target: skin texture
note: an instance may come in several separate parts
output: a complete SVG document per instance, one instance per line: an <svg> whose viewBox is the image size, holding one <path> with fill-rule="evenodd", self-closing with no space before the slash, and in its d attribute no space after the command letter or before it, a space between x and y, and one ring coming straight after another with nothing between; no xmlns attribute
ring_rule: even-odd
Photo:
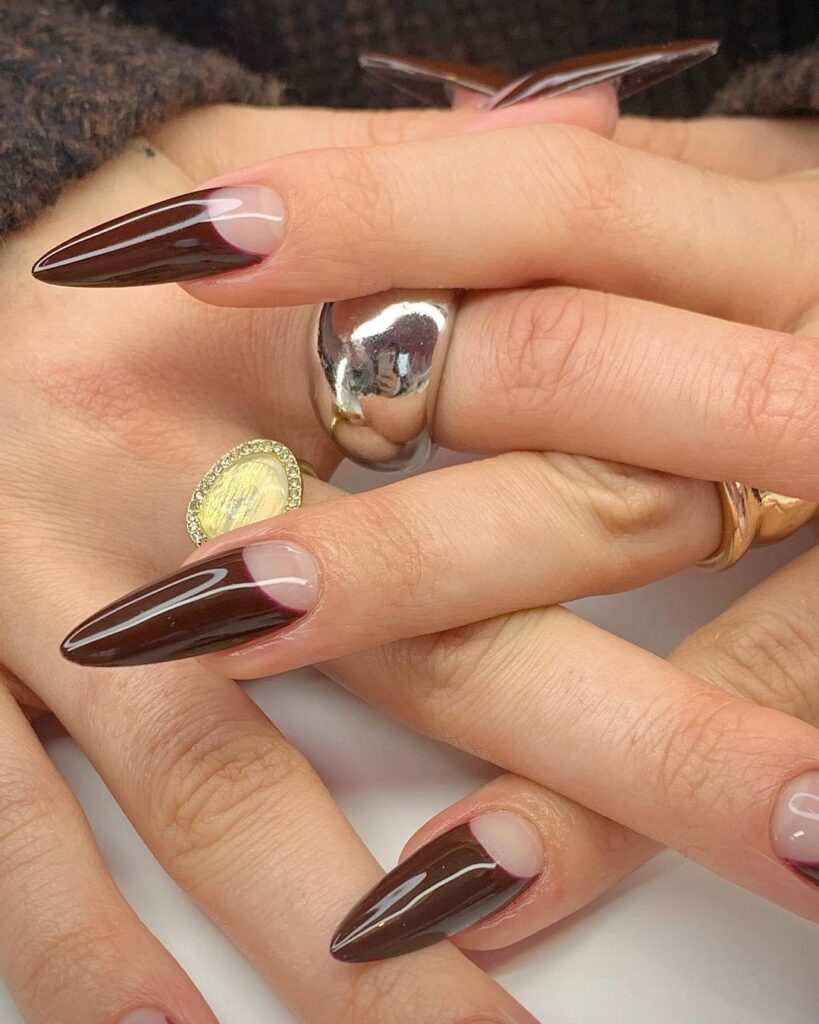
<svg viewBox="0 0 819 1024"><path fill-rule="evenodd" d="M260 158L259 140L296 149L344 141L352 145L442 132L442 113L413 114L401 122L379 115L327 115L218 111L192 113L152 139L152 158L137 144L116 163L68 192L58 209L4 247L0 289L12 321L1 354L3 519L14 542L0 551L0 568L13 583L0 592L0 643L9 692L32 692L27 708L51 707L97 764L107 784L166 868L220 924L307 1023L369 1024L434 1019L442 1024L473 1020L532 1022L501 990L446 943L414 954L413 970L388 960L362 973L328 956L329 939L341 918L382 874L332 803L314 773L234 684L193 663L109 670L68 665L58 654L58 642L81 617L178 566L191 551L182 520L191 487L214 457L250 436L277 436L327 476L336 460L303 401L305 383L288 345L306 332L311 309L244 310L206 308L177 289L88 292L46 288L30 280L28 269L43 252L91 224L196 188L200 180ZM4 693L0 710L6 742L0 767L0 822L11 821L7 808L33 808L0 837L11 887L1 884L0 963L30 1023L110 1024L134 1007L155 1006L179 1024L212 1024L213 1018L178 966L132 915L113 886L78 808L37 745L13 699ZM521 494L562 481L568 499L597 474L596 508L626 581L641 531L667 516L670 534L656 536L656 552L675 548L688 531L684 484L651 473L622 489L623 474L602 463L567 458L532 462L547 475L521 477ZM395 667L409 677L414 655L395 644ZM419 724L425 702L407 693L403 710ZM293 889L300 891L299 928L270 926L291 920ZM586 899L582 873L566 876L567 891ZM711 544L714 522L691 544L690 557ZM581 868L593 824L575 835ZM390 682L375 698L390 708L397 688ZM35 889L54 894L33 908L25 895ZM334 665L365 693L373 685ZM61 444L42 444L44 423ZM317 485L307 501L333 496ZM451 115L462 128L474 112ZM568 505L567 522L585 507ZM576 821L585 821L579 807L569 800Z"/></svg>

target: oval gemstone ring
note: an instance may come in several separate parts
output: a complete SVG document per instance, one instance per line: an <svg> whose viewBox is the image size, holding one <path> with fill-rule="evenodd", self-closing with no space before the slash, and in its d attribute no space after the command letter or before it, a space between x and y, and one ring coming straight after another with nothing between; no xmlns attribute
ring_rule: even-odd
<svg viewBox="0 0 819 1024"><path fill-rule="evenodd" d="M287 446L277 440L255 439L238 445L223 455L205 474L195 488L187 509L186 526L191 539L198 546L215 537L237 528L271 518L301 506L303 493L303 474L317 476L310 463L299 460Z"/></svg>

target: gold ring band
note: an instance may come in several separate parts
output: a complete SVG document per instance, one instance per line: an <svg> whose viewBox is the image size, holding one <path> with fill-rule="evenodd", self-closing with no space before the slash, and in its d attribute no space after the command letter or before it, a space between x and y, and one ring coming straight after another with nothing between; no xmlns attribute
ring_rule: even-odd
<svg viewBox="0 0 819 1024"><path fill-rule="evenodd" d="M722 509L723 525L723 535L719 546L713 554L698 564L701 568L718 571L732 567L755 544L771 543L789 536L812 519L817 513L819 503L789 497L736 482L723 482L717 484Z"/></svg>
<svg viewBox="0 0 819 1024"><path fill-rule="evenodd" d="M298 459L285 444L271 439L254 439L234 447L213 464L197 485L188 505L186 523L188 534L197 546L223 533L279 515L301 506L303 497L303 475L316 476L315 469L307 462Z"/></svg>

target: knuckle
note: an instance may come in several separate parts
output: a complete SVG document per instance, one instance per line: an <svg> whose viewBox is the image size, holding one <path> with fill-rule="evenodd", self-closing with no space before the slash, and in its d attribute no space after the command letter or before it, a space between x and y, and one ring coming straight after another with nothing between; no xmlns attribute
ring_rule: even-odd
<svg viewBox="0 0 819 1024"><path fill-rule="evenodd" d="M628 166L628 151L611 144L588 130L573 126L551 126L534 134L541 147L538 169L541 173L545 171L573 219L590 219L598 226L601 218L613 214L619 217L626 208L633 214L634 184Z"/></svg>
<svg viewBox="0 0 819 1024"><path fill-rule="evenodd" d="M0 691L6 691L17 704L30 723L49 711L46 706L32 690L6 669L0 667Z"/></svg>
<svg viewBox="0 0 819 1024"><path fill-rule="evenodd" d="M157 761L159 783L151 789L150 816L160 840L167 849L168 857L175 862L207 854L239 837L260 816L260 812L286 814L289 804L303 788L298 781L310 774L306 762L280 735L271 735L269 730L243 722L235 726L217 721L200 719L194 732L175 743L170 755Z"/></svg>
<svg viewBox="0 0 819 1024"><path fill-rule="evenodd" d="M753 737L759 732L750 719L757 709L752 705L714 691L702 691L694 698L687 689L680 694L668 694L658 701L635 727L631 738L632 746L646 757L662 797L661 813L674 806L682 816L691 810L698 818L724 801L732 778L737 786L743 785L736 772L755 760Z"/></svg>
<svg viewBox="0 0 819 1024"><path fill-rule="evenodd" d="M532 414L540 416L558 399L560 391L582 385L599 372L598 341L605 335L608 314L605 296L573 288L553 287L507 297L504 301L494 301L487 311L483 326L491 343L481 347L489 354L484 368L487 376L483 391L499 391L510 416Z"/></svg>
<svg viewBox="0 0 819 1024"><path fill-rule="evenodd" d="M424 138L435 125L440 115L437 111L409 108L402 110L374 110L358 112L355 119L356 133L355 144L362 146L376 146L410 142ZM349 112L342 112L342 115L349 125ZM350 145L349 138L346 144Z"/></svg>
<svg viewBox="0 0 819 1024"><path fill-rule="evenodd" d="M448 1024L483 1024L495 1019L487 1015L474 1012L475 994L444 982L452 974L444 959L446 952L430 951L423 959L423 964L405 958L397 963L384 962L362 967L346 997L339 1024L400 1024L407 1019L408 1008L422 1005L425 1018Z"/></svg>
<svg viewBox="0 0 819 1024"><path fill-rule="evenodd" d="M502 721L510 730L515 728L513 708L508 704L508 693L512 691L522 669L520 651L543 649L543 621L549 612L537 611L516 613L456 628L427 638L414 651L416 671L423 684L412 688L409 698L413 703L415 717L424 722L425 730L432 724L436 737L491 757L491 737L483 750L481 723ZM539 626L537 645L533 636Z"/></svg>
<svg viewBox="0 0 819 1024"><path fill-rule="evenodd" d="M738 372L728 406L730 412L728 430L744 447L750 441L754 448L764 453L773 452L781 459L781 453L796 449L802 450L806 440L813 441L813 450L819 445L819 414L814 400L819 376L819 361L815 352L803 340L782 333L746 358Z"/></svg>
<svg viewBox="0 0 819 1024"><path fill-rule="evenodd" d="M644 544L652 533L661 532L678 520L686 501L686 483L678 478L650 470L582 456L549 455L550 463L558 469L562 477L570 486L573 501L580 493L585 508L591 515L599 531L607 541L614 542L610 550L613 556L621 555L623 564L618 567L625 570L633 562L634 552L630 540Z"/></svg>
<svg viewBox="0 0 819 1024"><path fill-rule="evenodd" d="M76 919L62 907L63 917L58 926L51 929L40 929L35 937L28 935L19 939L11 955L12 965L11 969L17 985L26 995L27 1003L43 1006L60 1006L64 993L76 987L76 979L87 973L87 965L92 964L96 980L103 984L107 975L115 985L121 975L122 963L118 944L122 937L119 930L112 924L107 927L103 916L92 920Z"/></svg>
<svg viewBox="0 0 819 1024"><path fill-rule="evenodd" d="M32 358L21 371L21 382L40 404L60 415L68 429L92 429L96 439L106 436L115 440L119 446L136 455L152 457L167 444L167 417L156 415L156 409L163 400L161 375L157 375L151 367L150 360L142 360L141 366L129 358L72 358L56 355L44 354Z"/></svg>
<svg viewBox="0 0 819 1024"><path fill-rule="evenodd" d="M816 669L819 652L819 639L809 625L802 625L789 615L771 608L756 612L751 618L741 617L728 622L722 621L719 628L707 641L707 649L704 653L705 673L740 695L758 704L775 708L812 723L819 720L819 692L816 687Z"/></svg>
<svg viewBox="0 0 819 1024"><path fill-rule="evenodd" d="M0 783L0 875L6 883L11 875L33 872L43 858L47 858L55 849L56 826L65 816L52 798L42 792L22 778L16 777L2 766L3 777Z"/></svg>

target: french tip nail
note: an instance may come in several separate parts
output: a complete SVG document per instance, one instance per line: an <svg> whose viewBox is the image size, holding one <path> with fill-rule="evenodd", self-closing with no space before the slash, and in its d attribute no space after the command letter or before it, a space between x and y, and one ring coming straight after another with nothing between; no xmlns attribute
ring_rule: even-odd
<svg viewBox="0 0 819 1024"><path fill-rule="evenodd" d="M209 188L167 199L98 225L71 238L45 253L33 264L32 273L39 282L77 287L120 287L191 281L258 264L276 250L283 237L284 208L281 199L273 191L253 184Z"/></svg>
<svg viewBox="0 0 819 1024"><path fill-rule="evenodd" d="M73 629L60 646L65 659L84 666L111 667L144 665L200 656L242 645L258 636L280 630L307 615L318 601L319 585L318 568L311 554L295 542L276 540L251 545L218 554L209 559L193 563L110 604Z"/></svg>
<svg viewBox="0 0 819 1024"><path fill-rule="evenodd" d="M509 75L491 68L438 59L392 55L375 52L363 52L358 54L358 64L368 74L406 94L430 104L449 106L451 101L451 89L458 88L490 96L507 84L511 80Z"/></svg>
<svg viewBox="0 0 819 1024"><path fill-rule="evenodd" d="M543 852L540 837L529 820L509 811L487 812L436 837L401 862L350 910L331 939L330 952L334 959L350 963L364 963L396 957L420 950L477 924L510 904L538 878L543 868Z"/></svg>
<svg viewBox="0 0 819 1024"><path fill-rule="evenodd" d="M719 40L697 39L673 42L657 46L646 46L605 52L578 57L555 63L512 81L490 98L485 109L499 109L522 101L569 94L591 86L609 83L615 84L619 100L624 100L671 79L715 55L719 49Z"/></svg>

